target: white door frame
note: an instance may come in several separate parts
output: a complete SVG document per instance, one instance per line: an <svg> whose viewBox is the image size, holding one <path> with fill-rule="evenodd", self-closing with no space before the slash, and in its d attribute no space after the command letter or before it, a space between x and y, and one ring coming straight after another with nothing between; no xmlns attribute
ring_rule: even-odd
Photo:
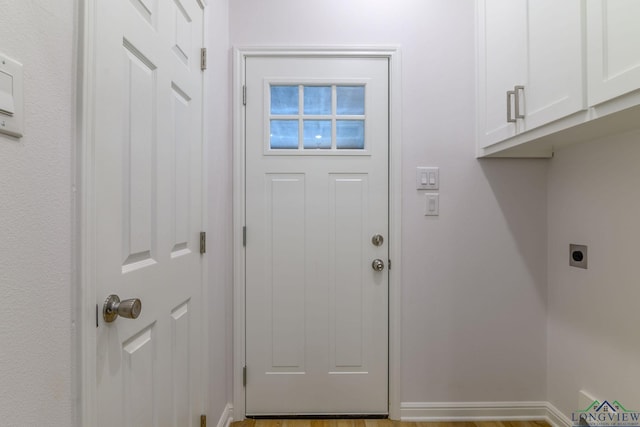
<svg viewBox="0 0 640 427"><path fill-rule="evenodd" d="M389 273L389 416L393 419L400 419L400 357L401 319L400 315L401 301L401 147L401 59L400 48L396 46L343 46L303 47L238 47L234 49L233 116L233 233L234 255L233 301L233 412L235 422L245 418L245 390L243 384L243 368L245 359L245 251L243 245L243 227L245 223L245 112L243 102L243 87L245 79L246 61L248 57L311 57L322 58L339 57L368 58L375 57L389 59L389 244L389 257L395 267L390 268Z"/></svg>
<svg viewBox="0 0 640 427"><path fill-rule="evenodd" d="M78 427L96 425L98 412L97 383L96 321L101 307L96 308L95 260L93 256L95 245L95 229L94 142L93 131L95 126L93 111L95 72L93 67L96 53L94 49L96 41L94 15L98 0L76 0L77 27L75 36L77 53L76 136L76 143L72 167L74 202L72 216L74 227L72 258L74 270L72 277L72 348L72 378L73 422ZM208 386L209 371L208 350L208 326L206 306L208 295L208 276L206 258L202 264L202 350L202 372L206 380L202 382L202 409L205 414L209 412ZM206 121L202 120L202 140L203 144L202 167L202 228L207 231L207 207L208 135ZM203 47L207 48L208 32L208 21L207 0L197 0L203 9ZM205 74L203 78L203 119L209 109L210 102L206 96L209 85Z"/></svg>

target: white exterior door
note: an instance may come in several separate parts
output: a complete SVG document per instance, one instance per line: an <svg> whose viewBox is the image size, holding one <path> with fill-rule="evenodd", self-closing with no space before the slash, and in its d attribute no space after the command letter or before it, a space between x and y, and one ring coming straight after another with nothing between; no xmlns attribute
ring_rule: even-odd
<svg viewBox="0 0 640 427"><path fill-rule="evenodd" d="M388 412L388 119L388 58L285 58L249 57L246 63L246 415L337 414L384 414ZM378 258L384 265L383 271L375 271L372 264ZM377 245L371 239L378 233L385 240Z"/></svg>
<svg viewBox="0 0 640 427"><path fill-rule="evenodd" d="M93 147L95 248L92 253L98 310L97 345L97 413L99 426L199 426L202 407L202 256L199 250L199 233L202 228L202 73L200 69L200 50L203 40L203 10L198 0L112 0L94 2L95 12L89 25L94 27ZM109 294L116 294L122 299L139 298L143 306L137 319L118 318L109 324L102 318L103 303Z"/></svg>

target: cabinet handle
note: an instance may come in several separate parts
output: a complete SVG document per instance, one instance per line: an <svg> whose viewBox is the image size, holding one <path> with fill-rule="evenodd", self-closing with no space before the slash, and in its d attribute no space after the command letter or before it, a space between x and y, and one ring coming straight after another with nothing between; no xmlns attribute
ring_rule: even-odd
<svg viewBox="0 0 640 427"><path fill-rule="evenodd" d="M512 96L516 97L516 92L514 91L507 91L507 122L511 123L515 123L517 121L516 118L512 118L511 98ZM517 108L517 102L516 105L516 111L518 111Z"/></svg>
<svg viewBox="0 0 640 427"><path fill-rule="evenodd" d="M520 114L520 91L524 92L525 87L521 85L516 85L518 86L514 86L515 100L515 118L518 119L524 119L525 115L524 114Z"/></svg>

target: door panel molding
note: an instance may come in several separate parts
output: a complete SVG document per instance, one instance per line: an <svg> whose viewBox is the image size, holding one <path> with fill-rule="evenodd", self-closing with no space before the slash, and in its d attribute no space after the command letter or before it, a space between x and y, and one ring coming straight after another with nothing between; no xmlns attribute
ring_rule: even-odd
<svg viewBox="0 0 640 427"><path fill-rule="evenodd" d="M233 151L234 155L233 194L233 232L234 254L233 301L234 308L233 327L233 393L234 421L245 419L245 390L243 384L243 369L245 365L245 255L243 228L245 224L245 109L243 103L243 88L245 80L246 60L250 57L302 57L331 58L342 57L365 58L377 57L389 59L389 255L394 266L401 266L401 81L401 55L400 48L396 46L349 46L277 47L235 47L234 52L233 95ZM389 416L393 419L400 419L400 323L401 269L396 267L389 270ZM247 239L251 239L251 230L247 230ZM250 102L251 94L246 94L246 98Z"/></svg>

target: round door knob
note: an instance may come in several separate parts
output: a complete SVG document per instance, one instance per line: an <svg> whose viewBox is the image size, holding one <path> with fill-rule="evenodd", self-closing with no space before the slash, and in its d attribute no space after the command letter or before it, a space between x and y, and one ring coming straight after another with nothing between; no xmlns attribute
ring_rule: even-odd
<svg viewBox="0 0 640 427"><path fill-rule="evenodd" d="M383 270L384 268L384 263L383 261L379 259L375 259L372 263L372 266L373 270L378 271L378 272Z"/></svg>
<svg viewBox="0 0 640 427"><path fill-rule="evenodd" d="M121 302L117 295L110 295L105 301L103 308L103 317L106 323L112 322L119 316L126 318L133 319L138 318L141 312L141 303L140 299L128 299Z"/></svg>

